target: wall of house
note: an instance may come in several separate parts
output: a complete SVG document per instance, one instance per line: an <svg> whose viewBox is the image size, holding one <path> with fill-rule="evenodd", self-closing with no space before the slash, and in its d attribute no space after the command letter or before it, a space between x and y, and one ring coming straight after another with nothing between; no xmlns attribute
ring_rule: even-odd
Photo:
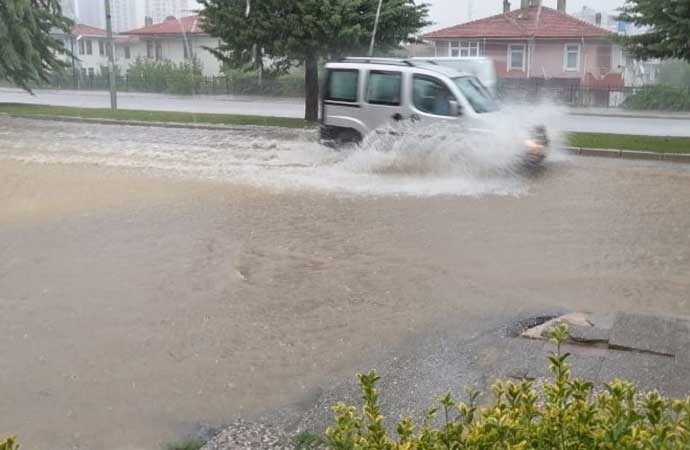
<svg viewBox="0 0 690 450"><path fill-rule="evenodd" d="M142 37L137 41L132 42L130 47L131 61L134 62L138 58L147 59L147 43L149 40L160 43L162 50L162 58L176 63L180 63L185 61L184 54L184 38L180 37L148 38ZM217 47L219 41L207 36L189 36L188 41L193 53L202 65L202 71L204 76L219 76L221 64L205 47Z"/></svg>
<svg viewBox="0 0 690 450"><path fill-rule="evenodd" d="M621 52L619 47L605 41L599 41L570 39L568 40L541 40L530 42L526 40L484 41L480 40L480 47L482 55L494 60L499 78L517 79L536 78L561 78L584 79L589 72L598 78L611 72L620 73ZM508 69L508 48L510 44L525 45L529 64L526 64L524 70ZM565 70L565 58L566 44L580 44L580 58L578 70ZM449 41L437 41L435 47L437 56L449 56Z"/></svg>

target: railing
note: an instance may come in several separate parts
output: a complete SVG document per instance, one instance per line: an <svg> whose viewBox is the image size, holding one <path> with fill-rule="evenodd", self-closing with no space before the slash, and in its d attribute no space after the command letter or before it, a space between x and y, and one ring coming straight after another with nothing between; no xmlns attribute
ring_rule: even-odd
<svg viewBox="0 0 690 450"><path fill-rule="evenodd" d="M259 80L255 78L211 77L186 75L178 77L140 77L120 76L116 77L118 91L123 92L166 93L180 95L247 95L293 97L300 97L304 95L304 82L300 79L295 77ZM100 76L83 76L75 78L68 77L56 78L47 83L40 83L36 88L59 89L92 90L109 90L109 77Z"/></svg>

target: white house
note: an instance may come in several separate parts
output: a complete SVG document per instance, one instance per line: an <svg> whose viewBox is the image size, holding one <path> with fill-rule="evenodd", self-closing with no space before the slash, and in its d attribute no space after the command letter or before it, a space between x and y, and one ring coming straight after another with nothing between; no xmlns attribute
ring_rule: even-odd
<svg viewBox="0 0 690 450"><path fill-rule="evenodd" d="M218 48L218 40L213 38L202 30L199 23L199 16L193 16L178 18L170 16L163 22L128 31L120 34L130 38L126 45L121 45L123 56L120 60L126 64L123 69L138 58L158 61L167 60L177 63L190 60L194 57L201 64L203 76L218 76L221 71L221 64L217 58L204 47ZM124 48L129 48L130 59L124 58Z"/></svg>
<svg viewBox="0 0 690 450"><path fill-rule="evenodd" d="M75 24L69 34L61 33L55 33L53 36L62 41L65 48L74 54L74 58L65 57L67 61L73 69L76 77L80 78L91 77L100 75L101 68L108 65L107 35L106 31L101 29L82 24Z"/></svg>

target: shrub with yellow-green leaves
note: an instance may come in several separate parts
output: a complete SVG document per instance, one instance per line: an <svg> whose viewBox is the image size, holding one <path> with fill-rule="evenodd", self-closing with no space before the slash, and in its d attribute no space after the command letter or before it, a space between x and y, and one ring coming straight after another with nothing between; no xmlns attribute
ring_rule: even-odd
<svg viewBox="0 0 690 450"><path fill-rule="evenodd" d="M0 440L0 450L18 450L19 446L16 444L16 440L14 436L10 436L4 440Z"/></svg>
<svg viewBox="0 0 690 450"><path fill-rule="evenodd" d="M569 354L561 352L561 345L568 337L567 327L561 326L552 330L552 340L557 349L548 357L553 378L549 383L538 389L529 381L517 382L499 381L492 387L494 398L490 405L479 407L477 391L469 391L469 402L458 402L448 393L439 400L439 406L429 411L419 427L412 418L404 418L397 424L397 437L391 437L387 432L379 404L376 386L379 377L375 372L358 375L364 402L362 410L340 403L335 406L335 422L326 432L325 447L337 450L637 450L645 449L666 450L690 450L690 400L668 400L656 392L640 393L632 383L616 380L604 386L600 392L595 393L593 383L572 378L568 362ZM435 417L440 415L441 426L433 426Z"/></svg>

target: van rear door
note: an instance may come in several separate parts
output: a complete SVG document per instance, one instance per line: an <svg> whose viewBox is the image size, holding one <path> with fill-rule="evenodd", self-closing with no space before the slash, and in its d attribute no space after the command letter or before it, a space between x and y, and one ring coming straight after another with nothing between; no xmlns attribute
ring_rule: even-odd
<svg viewBox="0 0 690 450"><path fill-rule="evenodd" d="M402 72L388 69L380 70L367 70L361 118L372 131L401 121L405 118L401 109L403 102L403 90L404 78Z"/></svg>

